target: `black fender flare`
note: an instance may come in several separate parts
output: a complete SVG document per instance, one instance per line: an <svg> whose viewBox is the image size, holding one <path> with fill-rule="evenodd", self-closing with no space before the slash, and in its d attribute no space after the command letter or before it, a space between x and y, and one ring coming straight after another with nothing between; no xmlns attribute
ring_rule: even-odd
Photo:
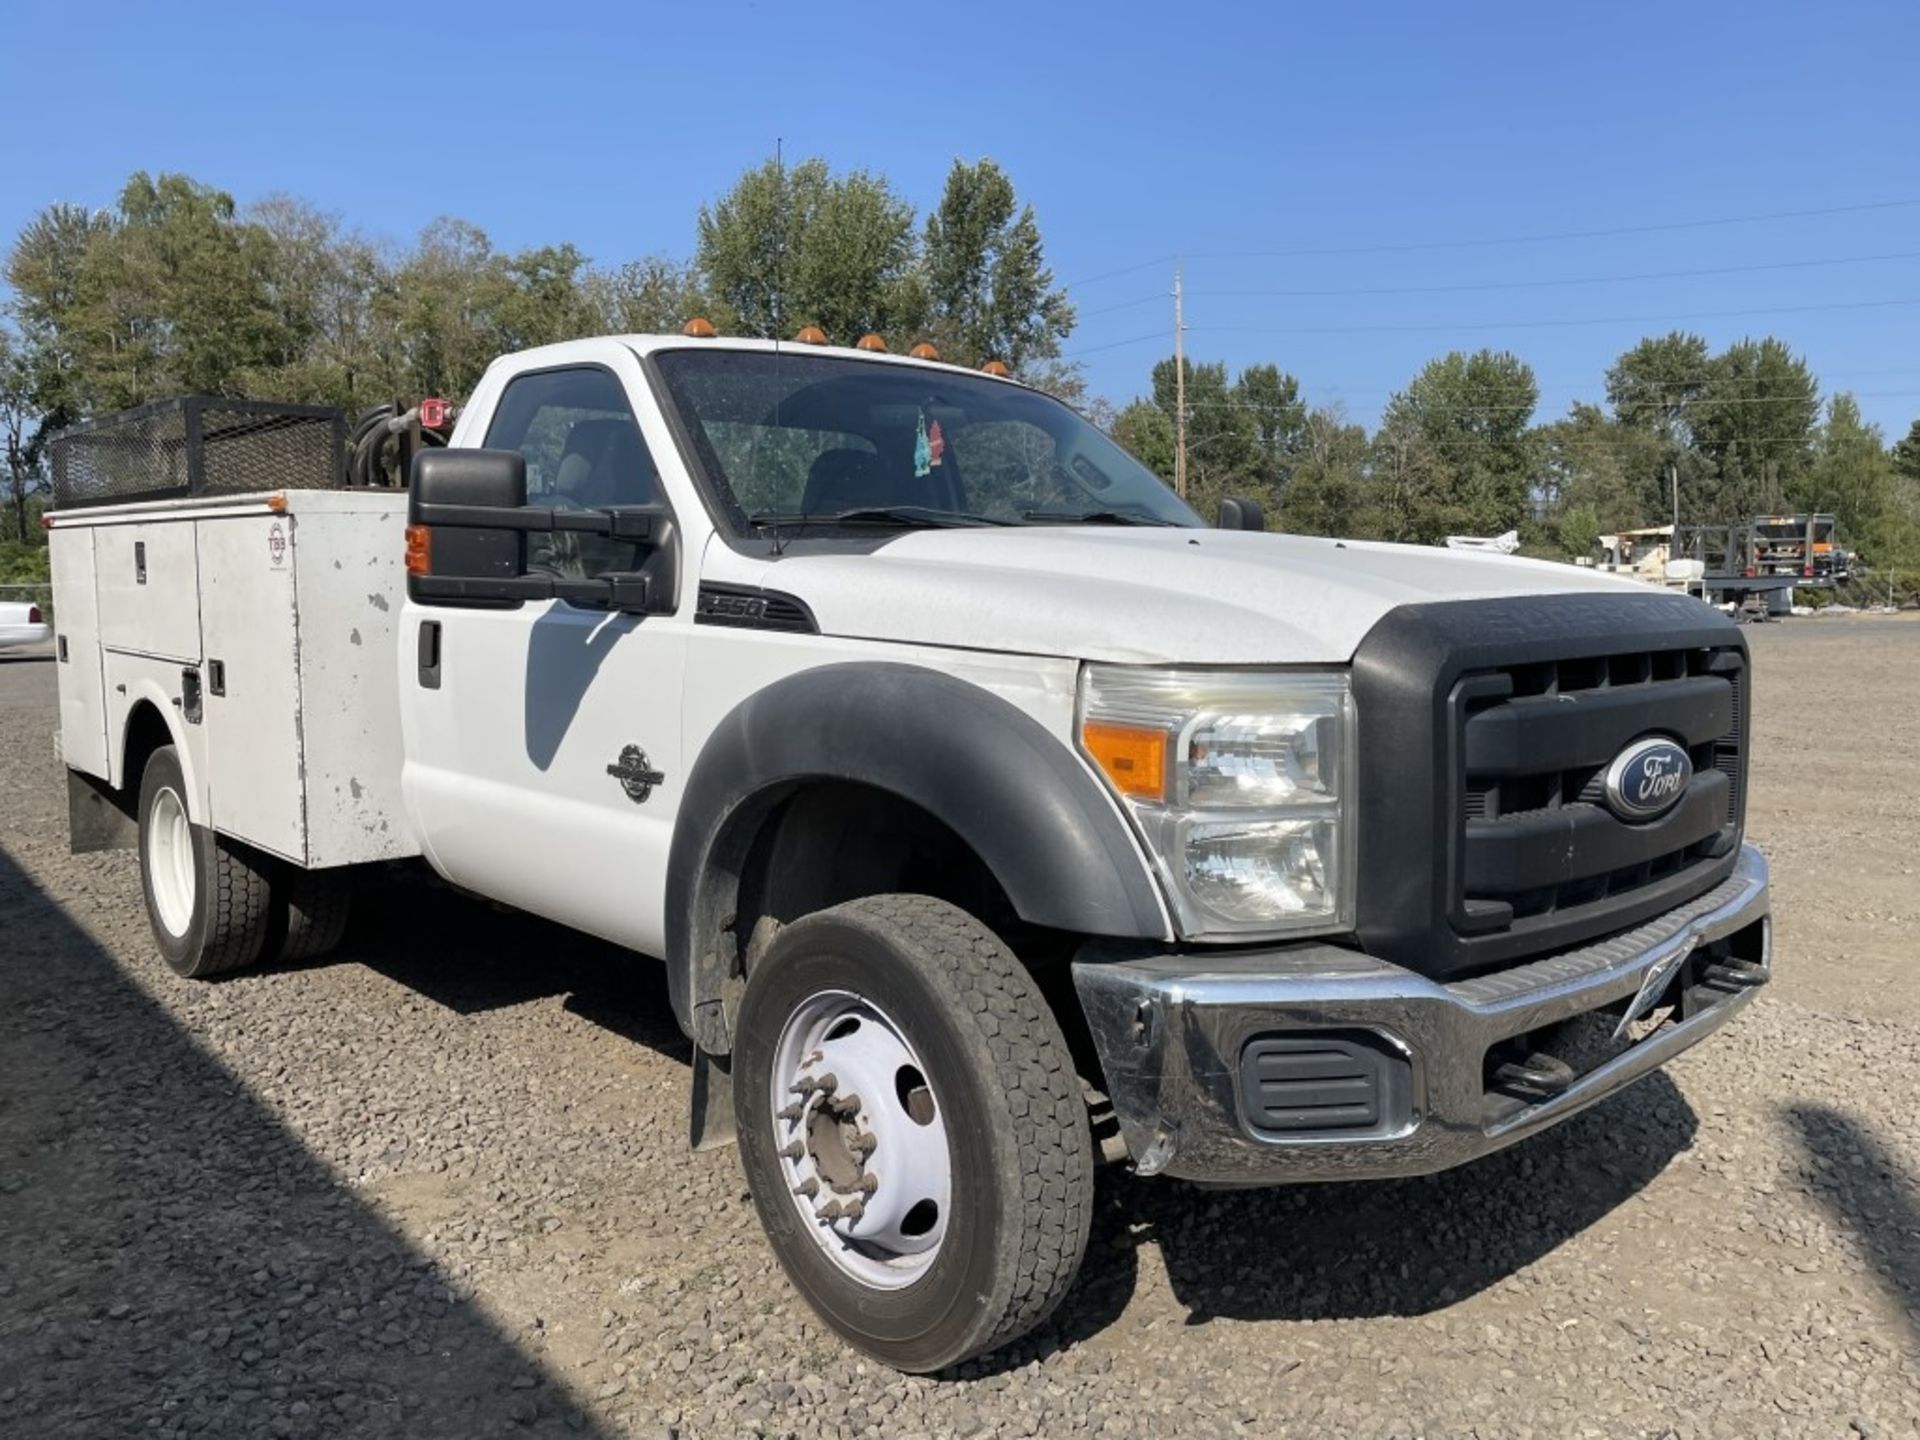
<svg viewBox="0 0 1920 1440"><path fill-rule="evenodd" d="M1065 743L1012 704L975 685L926 667L887 662L853 662L815 667L773 683L734 707L708 737L690 773L676 820L667 873L666 942L670 994L677 1021L705 1052L725 1055L731 1048L720 1001L736 955L720 942L732 926L741 872L760 821L794 786L819 779L857 782L891 792L938 817L981 857L1023 920L1033 924L1098 936L1166 938L1168 925L1158 889L1134 836L1108 796Z"/></svg>

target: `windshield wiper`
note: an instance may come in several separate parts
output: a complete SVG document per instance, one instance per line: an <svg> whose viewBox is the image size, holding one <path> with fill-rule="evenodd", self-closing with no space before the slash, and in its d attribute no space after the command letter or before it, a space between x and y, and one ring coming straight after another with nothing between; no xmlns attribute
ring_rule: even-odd
<svg viewBox="0 0 1920 1440"><path fill-rule="evenodd" d="M981 525L1005 525L1012 522L985 515L940 510L929 507L906 505L860 507L834 512L805 513L799 512L754 514L750 518L755 525L773 528L809 525L894 525L915 528L951 528Z"/></svg>
<svg viewBox="0 0 1920 1440"><path fill-rule="evenodd" d="M1099 510L1084 512L1037 510L1022 511L1022 520L1035 523L1059 523L1064 524L1170 526L1176 523L1149 516L1113 510Z"/></svg>

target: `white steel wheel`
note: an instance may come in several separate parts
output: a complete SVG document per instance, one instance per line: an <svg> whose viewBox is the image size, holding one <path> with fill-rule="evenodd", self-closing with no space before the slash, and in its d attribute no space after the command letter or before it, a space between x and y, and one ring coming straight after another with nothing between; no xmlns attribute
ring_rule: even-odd
<svg viewBox="0 0 1920 1440"><path fill-rule="evenodd" d="M790 1015L775 1048L770 1100L774 1144L793 1203L813 1238L835 1266L859 1283L885 1290L911 1284L935 1261L944 1239L952 1192L952 1162L944 1115L921 1060L896 1023L872 1002L845 991L829 989L803 1000Z"/></svg>
<svg viewBox="0 0 1920 1440"><path fill-rule="evenodd" d="M194 918L196 899L196 877L193 834L185 806L176 790L166 785L154 791L147 832L147 862L156 916L161 926L174 937L185 938Z"/></svg>
<svg viewBox="0 0 1920 1440"><path fill-rule="evenodd" d="M1094 1182L1086 1106L1063 1036L1033 978L993 932L968 913L932 896L865 896L786 923L755 958L737 1009L729 1071L742 1167L771 1248L797 1290L827 1324L859 1349L903 1371L930 1373L1005 1344L1042 1323L1070 1286L1086 1244Z"/></svg>
<svg viewBox="0 0 1920 1440"><path fill-rule="evenodd" d="M270 862L243 844L191 823L184 798L189 790L177 751L169 745L159 747L148 757L141 774L138 807L141 882L154 939L169 967L184 978L207 978L240 969L261 957L271 919Z"/></svg>

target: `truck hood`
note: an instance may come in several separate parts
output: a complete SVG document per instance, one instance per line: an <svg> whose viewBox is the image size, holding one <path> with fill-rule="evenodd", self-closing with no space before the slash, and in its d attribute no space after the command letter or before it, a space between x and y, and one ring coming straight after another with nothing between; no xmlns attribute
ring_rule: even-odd
<svg viewBox="0 0 1920 1440"><path fill-rule="evenodd" d="M1168 528L1012 527L911 531L859 552L809 553L804 542L770 563L753 561L714 546L710 578L755 584L795 595L811 608L823 633L855 638L1133 663L1339 663L1349 660L1362 637L1390 608L1412 603L1575 592L1644 593L1646 586L1562 564L1434 548L1261 533Z"/></svg>

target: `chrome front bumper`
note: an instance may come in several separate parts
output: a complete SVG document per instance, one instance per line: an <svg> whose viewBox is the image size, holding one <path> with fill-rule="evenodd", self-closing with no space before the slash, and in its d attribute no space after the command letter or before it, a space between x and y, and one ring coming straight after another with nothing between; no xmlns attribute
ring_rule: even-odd
<svg viewBox="0 0 1920 1440"><path fill-rule="evenodd" d="M1472 979L1446 984L1337 946L1306 944L1265 951L1120 957L1092 946L1073 965L1074 982L1093 1034L1122 1136L1139 1171L1230 1185L1420 1175L1472 1160L1545 1129L1645 1075L1728 1021L1768 977L1771 959L1768 866L1759 851L1744 844L1732 875L1713 890L1634 930L1599 943ZM1358 1035L1396 1070L1392 1099L1366 1130L1273 1134L1248 1118L1259 1106L1245 1091L1242 1060L1251 1042L1333 1034ZM1660 1013L1669 1002L1675 1009L1648 1034L1601 1059L1555 1092L1529 1098L1489 1083L1489 1052L1522 1038L1565 1033L1567 1021L1602 1027Z"/></svg>

